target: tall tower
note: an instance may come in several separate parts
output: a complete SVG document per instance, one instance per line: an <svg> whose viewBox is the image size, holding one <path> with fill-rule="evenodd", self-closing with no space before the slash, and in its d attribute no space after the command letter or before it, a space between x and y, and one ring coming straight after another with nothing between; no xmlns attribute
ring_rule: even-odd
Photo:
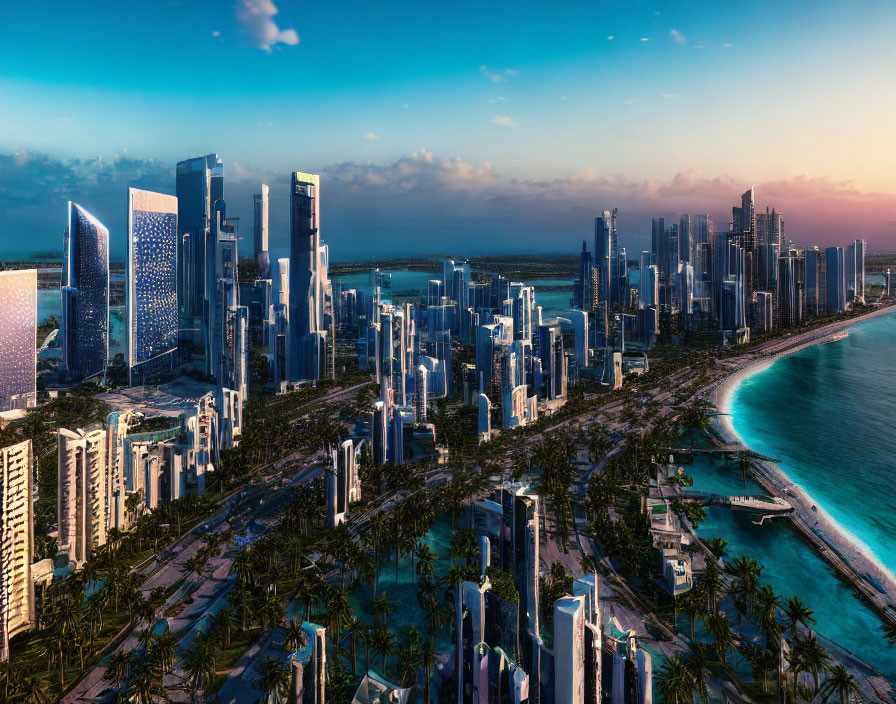
<svg viewBox="0 0 896 704"><path fill-rule="evenodd" d="M64 240L62 282L62 315L61 330L63 362L71 378L78 381L103 374L108 360L109 230L86 210L69 200L67 234Z"/></svg>
<svg viewBox="0 0 896 704"><path fill-rule="evenodd" d="M34 406L36 402L36 340L37 318L37 270L0 271L0 370L0 411Z"/></svg>
<svg viewBox="0 0 896 704"><path fill-rule="evenodd" d="M32 504L33 453L31 439L0 449L0 532L0 662L9 661L9 641L13 637L32 628L36 620L34 591L31 570L33 559L33 511Z"/></svg>
<svg viewBox="0 0 896 704"><path fill-rule="evenodd" d="M270 278L270 267L268 233L269 219L269 188L268 184L262 184L260 193L254 195L254 249L259 269L260 278L265 279Z"/></svg>
<svg viewBox="0 0 896 704"><path fill-rule="evenodd" d="M127 319L127 356L130 385L156 379L172 370L178 343L178 294L177 247L178 198L169 195L128 188L128 221L126 295Z"/></svg>
<svg viewBox="0 0 896 704"><path fill-rule="evenodd" d="M223 199L223 163L217 153L178 162L176 169L176 185L178 228L178 278L179 306L185 318L192 319L201 317L203 309L205 271L205 254L207 233L213 228L215 202Z"/></svg>
<svg viewBox="0 0 896 704"><path fill-rule="evenodd" d="M321 247L319 228L319 196L320 176L295 171L292 175L290 198L289 338L287 374L289 381L316 380L320 377L322 314Z"/></svg>

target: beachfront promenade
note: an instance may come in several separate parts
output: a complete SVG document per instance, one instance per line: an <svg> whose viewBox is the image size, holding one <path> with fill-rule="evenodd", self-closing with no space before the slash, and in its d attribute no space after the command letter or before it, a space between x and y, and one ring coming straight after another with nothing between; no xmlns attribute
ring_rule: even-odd
<svg viewBox="0 0 896 704"><path fill-rule="evenodd" d="M793 506L787 501L779 497L760 495L748 495L730 496L698 491L684 491L681 498L684 501L698 501L708 506L716 506L767 515L786 515L793 511Z"/></svg>
<svg viewBox="0 0 896 704"><path fill-rule="evenodd" d="M885 622L896 624L896 578L861 546L856 544L837 522L832 518L798 485L793 482L771 459L754 457L748 459L748 467L755 481L772 497L785 498L793 509L787 514L795 527L827 562L869 603ZM866 314L833 323L820 329L782 339L773 340L736 358L725 361L730 371L703 389L698 395L714 404L722 413L711 420L710 437L717 448L744 446L728 415L733 394L738 385L749 376L765 369L779 357L791 354L808 346L829 341L838 332L863 320L896 311L895 306L886 306Z"/></svg>

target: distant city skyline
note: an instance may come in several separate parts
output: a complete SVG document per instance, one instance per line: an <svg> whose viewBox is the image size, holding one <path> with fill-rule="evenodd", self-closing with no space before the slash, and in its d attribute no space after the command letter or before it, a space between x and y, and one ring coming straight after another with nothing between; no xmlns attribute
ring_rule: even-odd
<svg viewBox="0 0 896 704"><path fill-rule="evenodd" d="M53 247L63 226L65 200L77 201L110 227L112 241L123 228L127 186L174 194L174 164L209 153L220 153L228 179L228 213L242 218L242 253L251 254L252 197L263 182L271 185L270 236L272 250L287 248L289 175L298 168L314 171L327 183L327 233L338 260L403 252L442 253L446 240L467 251L542 250L584 237L596 212L618 206L621 234L648 239L651 217L707 211L723 227L732 195L755 183L758 205L782 211L795 240L826 245L862 236L872 250L896 248L896 203L889 160L896 138L879 116L894 113L896 99L887 86L896 6L880 1L849 7L835 2L754 3L748 7L706 6L700 3L574 4L560 8L452 4L450 12L407 6L302 6L283 0L242 0L213 7L189 0L159 10L153 6L126 8L105 1L78 8L58 3L50 13L19 3L0 8L0 85L6 109L0 115L0 233L4 242L26 240L36 249ZM72 31L123 37L135 24L147 29L145 39L129 45L121 61L112 61L104 42L69 42ZM44 46L66 46L65 62Z"/></svg>

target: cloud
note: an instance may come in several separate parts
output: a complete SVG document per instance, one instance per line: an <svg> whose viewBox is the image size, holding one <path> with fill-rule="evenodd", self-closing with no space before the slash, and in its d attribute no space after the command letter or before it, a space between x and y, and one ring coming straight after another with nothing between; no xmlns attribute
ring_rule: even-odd
<svg viewBox="0 0 896 704"><path fill-rule="evenodd" d="M275 4L270 0L239 0L236 9L238 20L244 27L252 45L269 53L274 45L280 43L288 45L298 45L300 40L296 30L292 28L280 29L273 18L279 11Z"/></svg>
<svg viewBox="0 0 896 704"><path fill-rule="evenodd" d="M507 82L508 78L518 75L518 71L508 68L501 71L490 70L486 65L481 65L479 70L482 75L494 83Z"/></svg>
<svg viewBox="0 0 896 704"><path fill-rule="evenodd" d="M682 32L674 28L670 30L669 34L675 43L683 45L687 43L687 40L685 36Z"/></svg>
<svg viewBox="0 0 896 704"><path fill-rule="evenodd" d="M608 37L607 35L607 40L611 41L615 39L614 35L609 35Z"/></svg>
<svg viewBox="0 0 896 704"><path fill-rule="evenodd" d="M60 116L55 119L59 122L69 122L73 119L72 118L67 116Z"/></svg>
<svg viewBox="0 0 896 704"><path fill-rule="evenodd" d="M321 173L322 233L336 262L378 255L539 251L576 251L592 231L595 212L615 205L620 211L620 239L630 252L649 247L650 223L653 216L676 217L683 213L710 213L718 229L725 229L731 209L752 180L749 176L709 175L686 169L669 179L633 179L589 169L558 178L516 178L498 173L490 163L476 163L439 157L425 148L390 162L347 162L306 168ZM113 259L123 258L127 186L175 193L175 164L120 155L108 158L62 160L37 152L0 153L0 242L28 241L33 249L61 249L60 222L64 221L66 199L82 204L110 228ZM756 183L758 207L772 206L784 213L787 235L799 244L842 245L856 237L865 237L871 250L892 249L892 229L887 224L896 210L896 194L862 192L850 182L798 176ZM271 186L271 247L282 257L288 248L289 172L227 162L224 170L227 213L251 224L252 196L261 181Z"/></svg>
<svg viewBox="0 0 896 704"><path fill-rule="evenodd" d="M726 42L722 44L723 48L727 49L733 47L733 43L727 42Z"/></svg>
<svg viewBox="0 0 896 704"><path fill-rule="evenodd" d="M493 124L501 127L514 128L519 127L519 123L510 117L506 115L496 114L492 120Z"/></svg>
<svg viewBox="0 0 896 704"><path fill-rule="evenodd" d="M660 97L667 100L678 101L679 99L679 95L675 93L662 93L661 92Z"/></svg>
<svg viewBox="0 0 896 704"><path fill-rule="evenodd" d="M405 103L401 105L402 109L407 109L409 107L409 103Z"/></svg>
<svg viewBox="0 0 896 704"><path fill-rule="evenodd" d="M366 140L375 141L380 139L380 136L372 132L367 132L363 135Z"/></svg>
<svg viewBox="0 0 896 704"><path fill-rule="evenodd" d="M217 30L215 30L212 32L212 36L215 37L219 37L221 36L221 32Z"/></svg>
<svg viewBox="0 0 896 704"><path fill-rule="evenodd" d="M632 97L627 97L623 102L623 104L628 105L632 105L636 103L636 99Z"/></svg>
<svg viewBox="0 0 896 704"><path fill-rule="evenodd" d="M642 42L648 42L649 40L649 38L645 37L641 37L640 40Z"/></svg>

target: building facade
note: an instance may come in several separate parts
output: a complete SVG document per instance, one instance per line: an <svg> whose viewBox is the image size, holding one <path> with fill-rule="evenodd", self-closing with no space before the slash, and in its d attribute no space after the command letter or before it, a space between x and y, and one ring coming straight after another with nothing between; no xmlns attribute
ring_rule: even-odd
<svg viewBox="0 0 896 704"><path fill-rule="evenodd" d="M78 381L105 374L108 358L109 258L109 233L107 228L85 209L69 200L68 205L68 224L63 249L61 342L64 366L72 380Z"/></svg>
<svg viewBox="0 0 896 704"><path fill-rule="evenodd" d="M36 381L37 281L37 271L32 269L0 272L0 358L0 411L35 406L37 396Z"/></svg>
<svg viewBox="0 0 896 704"><path fill-rule="evenodd" d="M128 195L127 290L127 355L130 386L161 378L172 371L178 343L178 198L169 195L129 188Z"/></svg>

